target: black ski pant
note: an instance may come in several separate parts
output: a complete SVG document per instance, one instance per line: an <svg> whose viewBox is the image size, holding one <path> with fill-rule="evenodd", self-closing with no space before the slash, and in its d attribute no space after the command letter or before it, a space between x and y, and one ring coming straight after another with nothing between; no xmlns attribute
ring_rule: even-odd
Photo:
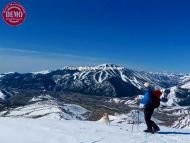
<svg viewBox="0 0 190 143"><path fill-rule="evenodd" d="M148 107L145 107L144 110L144 116L147 127L148 130L152 130L154 127L154 129L158 129L159 128L155 123L155 122L151 120L151 117L154 111L154 107L150 107L152 106Z"/></svg>

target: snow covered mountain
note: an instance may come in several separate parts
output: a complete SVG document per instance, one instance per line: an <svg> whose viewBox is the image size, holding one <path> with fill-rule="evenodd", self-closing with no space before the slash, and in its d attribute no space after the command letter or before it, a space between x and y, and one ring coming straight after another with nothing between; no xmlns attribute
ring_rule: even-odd
<svg viewBox="0 0 190 143"><path fill-rule="evenodd" d="M1 90L0 91L0 99L5 100L6 95L3 94Z"/></svg>
<svg viewBox="0 0 190 143"><path fill-rule="evenodd" d="M16 117L35 118L40 118L57 119L62 120L64 119L69 120L73 119L84 120L86 119L85 114L86 114L91 111L89 111L82 107L78 105L72 104L66 104L57 100L54 98L48 95L44 95L42 96L34 97L27 102L29 103L23 106L19 106L15 108L8 108L7 110L3 110L0 114L1 117Z"/></svg>
<svg viewBox="0 0 190 143"><path fill-rule="evenodd" d="M152 73L136 71L112 64L105 64L96 66L88 67L64 67L63 69L59 69L54 71L31 73L19 74L21 73L14 73L6 74L0 77L0 88L14 88L27 90L28 89L40 90L55 91L68 91L86 94L90 95L107 96L117 97L134 96L142 94L144 90L143 83L147 81L153 84L157 87L162 88L168 88L179 85L183 87L187 84L187 80L183 79L184 75L180 75L161 73Z"/></svg>
<svg viewBox="0 0 190 143"><path fill-rule="evenodd" d="M168 88L163 90L163 105L168 106L189 106L190 104L190 90L188 89L182 88L179 86L173 86L175 87Z"/></svg>
<svg viewBox="0 0 190 143"><path fill-rule="evenodd" d="M10 92L9 92L6 90L2 90L4 89L0 90L0 102L3 102L13 96L14 96L14 94Z"/></svg>
<svg viewBox="0 0 190 143"><path fill-rule="evenodd" d="M181 86L180 87L184 89L190 89L190 75L186 75L182 77L181 78Z"/></svg>
<svg viewBox="0 0 190 143"><path fill-rule="evenodd" d="M190 128L190 114L185 114L187 115L184 115L178 118L179 119L174 122L172 127L177 128Z"/></svg>
<svg viewBox="0 0 190 143"><path fill-rule="evenodd" d="M26 73L22 74L18 73L8 73L0 75L0 89L20 89L27 90L52 91L57 92L61 91L68 92L74 92L89 95L101 96L116 97L131 97L145 93L144 92L144 88L143 86L144 82L148 82L152 83L156 87L162 89L164 93L163 98L164 105L169 106L178 105L185 106L190 105L190 91L189 87L190 81L190 75L186 74L157 73L148 72L136 71L112 64L103 64L98 66L78 67L71 67L67 66L62 69L51 71L47 71L31 73Z"/></svg>
<svg viewBox="0 0 190 143"><path fill-rule="evenodd" d="M98 119L104 112L108 112L112 114L116 112L130 112L134 108L134 97L143 94L145 90L143 86L144 82L150 82L156 87L161 89L163 93L161 101L161 110L172 107L171 111L164 113L166 120L169 120L175 116L175 120L167 126L180 127L189 126L189 120L186 120L185 114L177 115L174 113L179 112L174 108L179 107L180 111L185 106L190 106L190 90L189 86L190 80L190 75L186 74L156 73L131 70L123 67L112 64L102 64L104 65L81 67L64 67L64 68L52 71L46 71L31 73L8 73L0 75L0 108L0 115L7 117L19 117L36 118L40 117L45 118L68 119L78 119L83 120L87 119L94 120ZM178 126L177 123L183 120L184 126ZM65 96L61 95L65 93L69 93ZM50 95L47 99L44 95ZM77 95L70 96L74 93L77 93ZM89 115L91 111L94 114ZM88 95L86 96L78 96L81 95ZM158 112L158 119L160 116Z"/></svg>

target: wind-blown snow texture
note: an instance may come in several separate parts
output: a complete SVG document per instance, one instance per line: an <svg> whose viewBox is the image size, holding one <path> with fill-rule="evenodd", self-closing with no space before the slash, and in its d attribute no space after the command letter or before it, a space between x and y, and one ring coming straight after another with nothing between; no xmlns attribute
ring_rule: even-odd
<svg viewBox="0 0 190 143"><path fill-rule="evenodd" d="M63 120L61 121L55 120L39 119L35 120L31 119L11 118L0 118L0 138L2 143L43 143L189 143L190 139L190 130L183 130L173 129L161 127L161 132L157 134L146 134L141 131L146 127L143 123L139 125L138 130L136 124L132 133L131 129L132 125L126 124L118 124L114 123L109 126L107 126L99 122L78 121L74 120Z"/></svg>

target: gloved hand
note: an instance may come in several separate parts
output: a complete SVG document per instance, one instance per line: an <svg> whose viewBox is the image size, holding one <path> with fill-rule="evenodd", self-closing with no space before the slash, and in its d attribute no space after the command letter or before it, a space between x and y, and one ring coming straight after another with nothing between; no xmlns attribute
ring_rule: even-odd
<svg viewBox="0 0 190 143"><path fill-rule="evenodd" d="M138 96L134 99L135 103L139 103L140 101L140 97Z"/></svg>
<svg viewBox="0 0 190 143"><path fill-rule="evenodd" d="M139 100L140 98L139 94L138 96L135 97L135 100Z"/></svg>
<svg viewBox="0 0 190 143"><path fill-rule="evenodd" d="M145 108L144 107L144 104L140 104L139 107L141 109Z"/></svg>

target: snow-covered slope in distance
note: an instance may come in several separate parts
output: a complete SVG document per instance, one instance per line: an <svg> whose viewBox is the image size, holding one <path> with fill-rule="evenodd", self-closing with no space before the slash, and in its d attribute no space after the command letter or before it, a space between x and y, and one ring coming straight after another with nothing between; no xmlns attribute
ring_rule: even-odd
<svg viewBox="0 0 190 143"><path fill-rule="evenodd" d="M177 120L173 123L172 127L177 128L181 128L190 129L190 110L189 113L182 116L177 119L179 120Z"/></svg>
<svg viewBox="0 0 190 143"><path fill-rule="evenodd" d="M181 88L188 89L190 89L190 75L186 75L182 77L181 78Z"/></svg>
<svg viewBox="0 0 190 143"><path fill-rule="evenodd" d="M34 74L46 74L50 73L50 70L42 70L44 71L32 72Z"/></svg>
<svg viewBox="0 0 190 143"><path fill-rule="evenodd" d="M0 112L0 116L7 117L16 117L35 118L40 118L57 119L61 120L65 119L69 120L73 119L84 120L86 119L84 115L85 114L89 112L89 111L82 107L78 105L72 104L65 104L56 100L48 95L44 96L34 97L29 101L30 103L24 106L21 106L16 108L10 109Z"/></svg>
<svg viewBox="0 0 190 143"><path fill-rule="evenodd" d="M6 97L7 96L3 94L1 90L0 91L0 99L5 100Z"/></svg>

